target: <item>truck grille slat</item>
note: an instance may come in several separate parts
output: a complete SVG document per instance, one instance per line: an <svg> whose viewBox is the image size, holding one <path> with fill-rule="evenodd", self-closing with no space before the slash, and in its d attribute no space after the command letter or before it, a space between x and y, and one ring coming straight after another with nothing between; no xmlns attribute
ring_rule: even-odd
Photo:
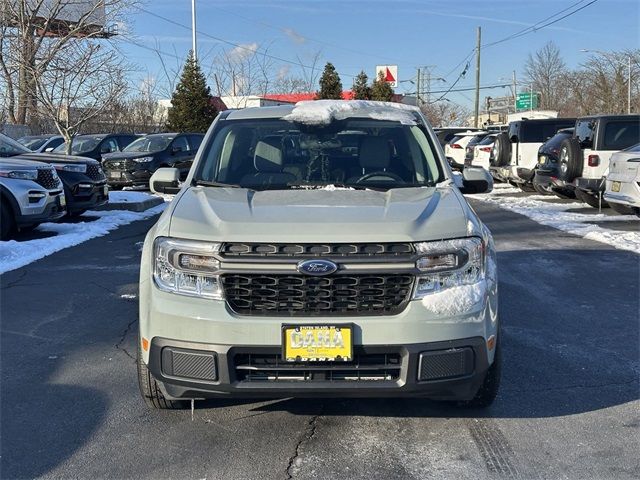
<svg viewBox="0 0 640 480"><path fill-rule="evenodd" d="M412 243L367 243L339 244L330 243L314 244L303 243L299 244L279 243L227 243L222 246L221 254L226 257L262 257L266 256L273 257L320 257L373 256L384 255L393 256L412 254L414 250Z"/></svg>
<svg viewBox="0 0 640 480"><path fill-rule="evenodd" d="M324 315L387 315L399 313L406 307L413 287L414 275L382 274L335 275L323 277L315 277L298 274L223 274L222 279L225 296L229 306L235 313L247 315L315 316Z"/></svg>

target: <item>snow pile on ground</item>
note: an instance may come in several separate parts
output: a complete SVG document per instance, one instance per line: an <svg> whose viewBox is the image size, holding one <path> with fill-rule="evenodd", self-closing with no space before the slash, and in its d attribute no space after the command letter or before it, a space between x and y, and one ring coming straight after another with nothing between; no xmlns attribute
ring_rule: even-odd
<svg viewBox="0 0 640 480"><path fill-rule="evenodd" d="M152 198L156 196L146 192L127 190L129 191L109 191L109 203L136 203L143 202Z"/></svg>
<svg viewBox="0 0 640 480"><path fill-rule="evenodd" d="M359 100L353 101L329 100L319 100L315 101L302 101L297 103L291 113L283 117L283 120L313 125L325 125L330 123L334 120L342 120L353 117L395 121L408 125L416 125L414 113L418 111L417 107L396 103Z"/></svg>
<svg viewBox="0 0 640 480"><path fill-rule="evenodd" d="M77 245L91 239L105 235L123 225L149 218L162 212L166 208L166 203L157 206L142 212L136 212L116 210L106 211L87 211L84 216L99 218L93 221L72 223L44 223L37 227L37 231L55 233L55 236L23 241L17 241L13 240L0 242L0 274L19 268L65 248Z"/></svg>
<svg viewBox="0 0 640 480"><path fill-rule="evenodd" d="M590 208L585 204L578 201L559 203L554 203L547 201L555 197L536 195L522 196L522 191L517 188L502 184L496 184L492 193L469 195L470 197L494 204L511 211L524 215L541 224L553 227L568 233L574 234L589 239L608 244L616 248L633 251L640 254L640 220L637 216L601 214L594 208L592 214L576 213L568 210ZM608 222L625 222L629 224L629 231L612 230L597 224L607 223Z"/></svg>

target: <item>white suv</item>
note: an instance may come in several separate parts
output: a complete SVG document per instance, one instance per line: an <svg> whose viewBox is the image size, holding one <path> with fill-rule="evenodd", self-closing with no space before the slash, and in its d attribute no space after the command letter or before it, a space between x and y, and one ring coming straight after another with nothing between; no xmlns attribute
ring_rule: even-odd
<svg viewBox="0 0 640 480"><path fill-rule="evenodd" d="M462 401L487 407L496 396L500 375L500 339L495 251L491 235L467 203L460 190L475 194L492 189L492 178L483 168L465 168L458 188L433 131L417 108L396 104L361 101L313 101L293 105L221 112L207 133L184 186L144 240L140 274L138 380L144 401L158 409L184 406L181 401L214 397L377 396L415 396ZM180 179L176 169L159 169L151 179L151 189L166 191Z"/></svg>

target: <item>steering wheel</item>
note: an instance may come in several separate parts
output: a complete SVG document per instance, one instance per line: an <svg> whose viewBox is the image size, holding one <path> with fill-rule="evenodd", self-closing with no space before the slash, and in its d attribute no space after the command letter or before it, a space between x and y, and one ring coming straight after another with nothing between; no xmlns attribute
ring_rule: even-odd
<svg viewBox="0 0 640 480"><path fill-rule="evenodd" d="M359 183L364 182L376 176L386 177L395 181L399 182L404 183L403 179L394 173L390 172L378 171L380 172L372 172L364 175L359 178L355 183Z"/></svg>

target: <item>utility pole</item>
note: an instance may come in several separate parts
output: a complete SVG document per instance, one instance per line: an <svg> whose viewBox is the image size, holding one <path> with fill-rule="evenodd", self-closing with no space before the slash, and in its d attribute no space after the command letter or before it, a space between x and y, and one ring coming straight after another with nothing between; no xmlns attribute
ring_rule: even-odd
<svg viewBox="0 0 640 480"><path fill-rule="evenodd" d="M475 108L474 127L478 129L479 121L479 113L480 91L480 61L481 39L481 28L479 25L477 28L477 38L476 61L476 80L475 103Z"/></svg>
<svg viewBox="0 0 640 480"><path fill-rule="evenodd" d="M631 55L628 55L628 89L627 96L628 110L628 114L631 114L631 91L632 87L631 82L631 62L632 60Z"/></svg>
<svg viewBox="0 0 640 480"><path fill-rule="evenodd" d="M197 49L196 26L196 0L192 0L192 45L193 57L197 62Z"/></svg>
<svg viewBox="0 0 640 480"><path fill-rule="evenodd" d="M517 85L516 72L517 71L513 70L513 99L514 113L518 112L517 111Z"/></svg>
<svg viewBox="0 0 640 480"><path fill-rule="evenodd" d="M421 106L421 70L419 66L417 69L416 93L417 99L417 105L419 109Z"/></svg>

